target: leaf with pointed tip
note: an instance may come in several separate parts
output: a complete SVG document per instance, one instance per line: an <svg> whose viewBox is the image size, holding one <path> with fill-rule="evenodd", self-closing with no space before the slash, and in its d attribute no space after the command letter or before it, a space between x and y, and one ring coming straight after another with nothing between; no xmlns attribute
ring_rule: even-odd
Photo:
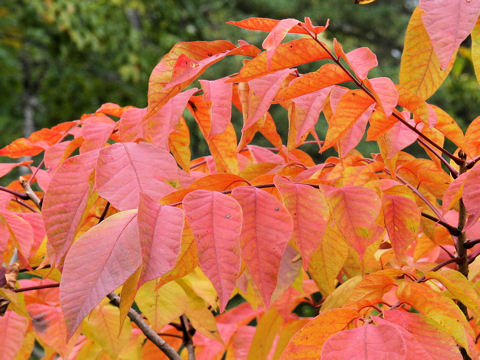
<svg viewBox="0 0 480 360"><path fill-rule="evenodd" d="M84 335L99 344L106 353L112 358L117 358L123 351L131 335L132 328L131 324L128 320L122 328L119 335L120 321L120 313L118 308L109 304L103 304L92 310L92 316L88 317L87 321L83 324L82 328Z"/></svg>
<svg viewBox="0 0 480 360"><path fill-rule="evenodd" d="M462 42L466 39L473 29L480 13L480 1L476 0L420 0L419 6L424 12L422 15L423 22L433 45L436 54L440 62L441 68L445 69L454 54Z"/></svg>
<svg viewBox="0 0 480 360"><path fill-rule="evenodd" d="M367 75L370 70L378 65L377 56L367 47L363 47L355 49L346 54L345 53L340 43L335 39L334 40L333 45L336 56L346 61L359 79L362 80L366 79Z"/></svg>
<svg viewBox="0 0 480 360"><path fill-rule="evenodd" d="M322 350L321 358L325 360L332 360L340 358L338 357L353 359L357 358L368 359L381 359L402 360L406 359L405 357L407 345L399 330L395 326L389 325L387 322L377 326L369 324L353 329L340 332L330 337L323 345Z"/></svg>
<svg viewBox="0 0 480 360"><path fill-rule="evenodd" d="M243 111L244 117L244 123L242 131L244 131L253 125L265 115L283 81L291 71L290 69L286 69L268 74L258 78L253 79L248 82L249 88L249 92L246 107Z"/></svg>
<svg viewBox="0 0 480 360"><path fill-rule="evenodd" d="M55 169L75 151L84 141L82 137L78 137L71 141L64 141L56 144L46 150L45 149L44 158L45 167L49 169Z"/></svg>
<svg viewBox="0 0 480 360"><path fill-rule="evenodd" d="M382 199L382 206L384 214L384 220L386 229L391 243L397 259L401 259L404 255L409 245L416 240L420 224L421 212L414 200L404 196L385 193Z"/></svg>
<svg viewBox="0 0 480 360"><path fill-rule="evenodd" d="M452 181L449 185L443 196L442 201L442 211L445 215L451 208L458 206L459 202L462 197L464 184L466 178L471 172L465 172Z"/></svg>
<svg viewBox="0 0 480 360"><path fill-rule="evenodd" d="M98 151L93 151L72 157L64 161L57 169L54 174L44 198L42 209L42 213L48 238L48 243L51 248L50 261L55 265L59 265L73 242L79 224L83 216L92 187L92 185L89 181L90 175L97 161L98 155Z"/></svg>
<svg viewBox="0 0 480 360"><path fill-rule="evenodd" d="M419 96L414 93L410 90L400 85L396 85L399 94L398 105L403 107L412 113L413 113L416 121L422 121L425 125L430 126L429 119L429 110L427 105L425 101Z"/></svg>
<svg viewBox="0 0 480 360"><path fill-rule="evenodd" d="M87 152L93 150L100 149L104 147L112 132L116 124L112 119L107 116L103 115L98 115L96 116L92 116L87 118L82 121L82 136L84 140L80 148L81 153Z"/></svg>
<svg viewBox="0 0 480 360"><path fill-rule="evenodd" d="M127 109L132 108L132 106L128 106L122 107L117 104L113 103L104 103L96 110L96 114L100 113L117 117L121 117L122 115Z"/></svg>
<svg viewBox="0 0 480 360"><path fill-rule="evenodd" d="M284 19L279 21L271 31L262 43L262 47L267 51L267 67L269 67L271 59L274 54L276 49L281 43L289 31L300 22L295 19L290 18L288 19Z"/></svg>
<svg viewBox="0 0 480 360"><path fill-rule="evenodd" d="M279 45L271 59L270 67L267 66L267 52L263 52L243 66L238 75L231 78L230 81L235 82L245 82L268 74L314 61L324 59L330 58L330 55L312 39L307 38L303 38L284 43Z"/></svg>
<svg viewBox="0 0 480 360"><path fill-rule="evenodd" d="M340 331L344 330L352 320L360 316L356 311L348 309L334 309L321 313L302 328L292 337L281 357L282 360L309 360L318 359L320 350L328 338Z"/></svg>
<svg viewBox="0 0 480 360"><path fill-rule="evenodd" d="M19 166L26 166L32 163L33 161L29 160L31 161L25 161L18 163L0 163L0 177L2 177L8 173L13 169Z"/></svg>
<svg viewBox="0 0 480 360"><path fill-rule="evenodd" d="M168 141L170 151L178 163L182 168L185 172L190 172L190 162L191 158L190 141L190 134L188 126L185 120L182 116L177 124L173 130L170 134Z"/></svg>
<svg viewBox="0 0 480 360"><path fill-rule="evenodd" d="M11 310L7 310L5 314L0 317L0 358L6 360L15 359L23 343L29 325L29 321L26 317L22 316Z"/></svg>
<svg viewBox="0 0 480 360"><path fill-rule="evenodd" d="M461 360L462 358L458 348L450 335L450 334L440 331L429 323L425 317L419 314L396 310L384 311L384 320L376 317L375 322L380 323L386 322L397 325L399 329L406 341L407 347L407 359L442 360Z"/></svg>
<svg viewBox="0 0 480 360"><path fill-rule="evenodd" d="M437 116L437 120L434 127L438 130L460 148L464 149L465 145L465 137L462 130L454 119L450 115L440 108L434 105L428 104L435 112Z"/></svg>
<svg viewBox="0 0 480 360"><path fill-rule="evenodd" d="M283 323L283 319L280 313L275 308L271 308L266 312L265 312L258 322L256 329L248 355L248 359L267 359L276 336L280 330Z"/></svg>
<svg viewBox="0 0 480 360"><path fill-rule="evenodd" d="M96 173L96 184L99 195L107 200L116 208L120 210L126 210L138 207L139 197L141 191L156 200L158 200L174 189L162 180L176 180L178 176L178 167L173 157L168 153L148 143L117 143L100 151Z"/></svg>
<svg viewBox="0 0 480 360"><path fill-rule="evenodd" d="M193 88L176 95L168 100L168 101L165 105L161 107L157 113L145 119L147 121L144 123L145 129L145 136L155 145L156 145L163 150L169 151L168 143L169 135L173 132L181 117L186 107L188 101L193 94L199 90L197 88Z"/></svg>
<svg viewBox="0 0 480 360"><path fill-rule="evenodd" d="M181 249L182 232L184 227L184 215L181 209L165 205L161 205L145 194L140 194L140 199L138 211L138 223L144 270L139 285L159 277L165 274L174 268Z"/></svg>
<svg viewBox="0 0 480 360"><path fill-rule="evenodd" d="M473 331L463 313L453 301L444 295L433 290L429 286L424 283L420 284L404 281L399 286L396 293L399 301L410 305L433 322L436 327L441 330L451 334L459 345L467 349L468 353L468 341L467 337L473 337Z"/></svg>
<svg viewBox="0 0 480 360"><path fill-rule="evenodd" d="M344 186L346 187L336 188L328 192L328 196L333 216L337 225L347 241L358 253L362 257L367 247L376 240L372 237L376 229L374 226L381 207L381 201L376 192L369 188L357 186Z"/></svg>
<svg viewBox="0 0 480 360"><path fill-rule="evenodd" d="M241 205L243 213L243 222L241 238L242 257L263 299L264 303L268 306L277 282L278 272L282 256L293 231L293 221L286 208L272 195L260 189L253 187L240 186L232 191L232 195Z"/></svg>
<svg viewBox="0 0 480 360"><path fill-rule="evenodd" d="M210 112L211 114L211 127L209 137L223 133L226 129L231 120L233 85L231 82L226 82L227 78L221 78L213 81L203 80L199 80L204 94L205 100L211 102Z"/></svg>
<svg viewBox="0 0 480 360"><path fill-rule="evenodd" d="M146 136L144 127L142 126L142 122L147 112L147 108L130 108L123 112L119 121L118 132L120 141L125 142L132 142L138 139L144 139Z"/></svg>
<svg viewBox="0 0 480 360"><path fill-rule="evenodd" d="M307 269L311 258L321 241L330 217L328 203L324 195L320 190L304 184L296 184L283 177L277 175L274 179L275 185L281 194L285 205L292 217L294 226L293 238L300 250L302 256L304 269Z"/></svg>
<svg viewBox="0 0 480 360"><path fill-rule="evenodd" d="M336 226L332 224L326 228L325 234L319 245L312 254L308 270L310 275L317 285L324 298L333 292L337 283L337 277L345 262L348 256L349 248L342 235L339 231Z"/></svg>
<svg viewBox="0 0 480 360"><path fill-rule="evenodd" d="M361 90L350 90L341 97L339 102L332 117L329 121L329 126L325 140L325 141L322 147L322 152L336 144L374 102L374 100L372 99Z"/></svg>
<svg viewBox="0 0 480 360"><path fill-rule="evenodd" d="M347 157L350 152L359 144L362 139L364 135L366 126L371 116L375 109L375 107L373 103L358 119L350 129L348 129L342 139L338 142L339 153L341 158Z"/></svg>
<svg viewBox="0 0 480 360"><path fill-rule="evenodd" d="M269 32L273 30L280 22L280 20L265 18L253 17L238 21L231 21L226 23L233 25L249 30L256 30ZM328 20L325 26L306 26L313 34L318 34L324 31L328 26ZM297 25L289 29L288 33L309 34L303 26ZM310 18L305 18L306 24ZM297 20L298 24L300 22Z"/></svg>
<svg viewBox="0 0 480 360"><path fill-rule="evenodd" d="M10 239L13 239L16 248L18 249L25 259L29 258L30 253L34 240L33 230L31 225L25 220L13 212L5 211L0 211L0 217L4 219L8 227L10 234Z"/></svg>
<svg viewBox="0 0 480 360"><path fill-rule="evenodd" d="M223 133L215 135L209 138L209 135L211 131L211 115L209 105L203 96L195 96L191 98L188 106L196 121L209 147L210 152L215 160L215 164L219 173L225 172L229 172L234 174L238 173L238 163L236 147L237 147L237 141L235 132L231 122L228 124L226 129Z"/></svg>
<svg viewBox="0 0 480 360"><path fill-rule="evenodd" d="M239 204L233 198L215 191L197 190L188 194L183 200L185 214L195 237L199 258L200 267L211 281L217 291L220 302L220 311L223 312L235 287L235 283L240 271L240 235L242 227L242 210Z"/></svg>
<svg viewBox="0 0 480 360"><path fill-rule="evenodd" d="M323 108L324 103L329 93L331 88L330 87L294 98L291 107L289 110L289 120L288 149L292 149L301 143L302 140L307 134L314 127L318 121L319 115Z"/></svg>
<svg viewBox="0 0 480 360"><path fill-rule="evenodd" d="M309 94L328 87L332 85L340 84L341 83L351 81L350 77L342 68L335 64L323 64L317 71L305 74L298 78L293 80L287 87L281 90L276 98L279 101L284 101L304 95Z"/></svg>
<svg viewBox="0 0 480 360"><path fill-rule="evenodd" d="M137 210L129 210L112 215L99 224L93 227L78 239L67 254L64 265L60 286L60 300L68 331L68 338L71 337L82 321L95 306L109 293L124 283L130 275L134 273L141 264L142 260L137 221ZM91 260L94 253L94 261Z"/></svg>
<svg viewBox="0 0 480 360"><path fill-rule="evenodd" d="M377 101L381 105L384 112L387 117L390 116L397 105L399 98L399 93L394 84L392 80L386 77L379 77L367 80L370 86Z"/></svg>
<svg viewBox="0 0 480 360"><path fill-rule="evenodd" d="M400 67L400 73L399 77L401 85L409 89L423 99L428 99L440 86L448 75L452 68L454 63L454 57L450 61L448 67L444 70L441 69L439 61L434 51L428 34L422 22L422 11L417 6L411 17L406 31Z"/></svg>
<svg viewBox="0 0 480 360"><path fill-rule="evenodd" d="M453 298L460 301L474 314L475 318L479 318L480 314L480 297L472 283L462 274L456 270L444 268L442 271L436 272L430 272L425 275L426 279L435 279L442 283L442 284L450 293Z"/></svg>
<svg viewBox="0 0 480 360"><path fill-rule="evenodd" d="M465 149L466 153L469 157L473 158L480 155L480 116L478 116L470 123L466 131L465 136Z"/></svg>
<svg viewBox="0 0 480 360"><path fill-rule="evenodd" d="M147 118L155 114L169 99L177 94L191 83L208 67L219 61L226 56L236 54L250 56L254 56L258 53L258 49L248 44L243 45L237 48L228 41L219 40L217 41L207 41L185 42L176 44L162 59L153 70L149 80ZM176 79L172 79L174 69L178 59L182 54L196 64L177 76Z"/></svg>

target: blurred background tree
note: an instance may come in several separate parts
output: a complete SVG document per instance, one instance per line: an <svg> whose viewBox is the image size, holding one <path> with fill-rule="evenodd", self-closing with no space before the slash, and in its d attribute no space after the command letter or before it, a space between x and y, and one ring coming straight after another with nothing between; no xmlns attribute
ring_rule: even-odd
<svg viewBox="0 0 480 360"><path fill-rule="evenodd" d="M113 102L123 105L146 106L148 77L154 66L175 43L183 41L226 39L235 42L241 38L261 46L265 33L250 32L225 24L226 21L243 19L251 16L275 18L296 18L311 17L314 23L324 24L329 17L331 24L325 36L331 39L334 35L348 51L361 46L368 46L377 54L380 65L374 71L373 76L388 76L397 81L404 33L411 13L417 4L418 0L380 0L365 6L355 5L351 0L213 0L1 0L0 8L0 148L17 137L26 136L36 129L51 126L59 122L77 119L84 113L94 112L103 102ZM476 82L468 51L462 51L451 76L432 100L466 126L479 111L480 95L476 90ZM214 77L233 72L232 68L237 60L228 60L213 67L206 75ZM194 155L205 153L204 145L193 140ZM273 109L274 118L280 110ZM287 117L284 110L280 117Z"/></svg>

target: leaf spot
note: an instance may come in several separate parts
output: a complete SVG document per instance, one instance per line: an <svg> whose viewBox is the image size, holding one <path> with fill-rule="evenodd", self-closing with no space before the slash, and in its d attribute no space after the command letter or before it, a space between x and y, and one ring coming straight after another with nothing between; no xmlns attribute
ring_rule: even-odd
<svg viewBox="0 0 480 360"><path fill-rule="evenodd" d="M226 213L225 218L230 219L231 218L231 214L227 214Z"/></svg>
<svg viewBox="0 0 480 360"><path fill-rule="evenodd" d="M273 210L278 211L281 209L278 207L279 206L275 207L275 209Z"/></svg>

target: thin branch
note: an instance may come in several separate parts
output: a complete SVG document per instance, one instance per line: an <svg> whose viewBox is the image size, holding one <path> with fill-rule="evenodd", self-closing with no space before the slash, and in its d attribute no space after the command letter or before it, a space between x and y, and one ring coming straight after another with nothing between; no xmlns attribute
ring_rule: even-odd
<svg viewBox="0 0 480 360"><path fill-rule="evenodd" d="M189 321L185 314L184 314L180 316L181 326L182 324L183 340L183 344L187 350L188 356L188 360L195 360L195 351L193 341L192 339L191 326Z"/></svg>
<svg viewBox="0 0 480 360"><path fill-rule="evenodd" d="M457 228L456 227L451 225L446 222L435 217L427 213L423 212L421 212L421 214L422 216L431 220L443 226L449 231L451 235L455 236L459 236L461 233L461 231Z"/></svg>
<svg viewBox="0 0 480 360"><path fill-rule="evenodd" d="M25 193L21 193L10 189L3 186L0 186L0 191L3 191L11 194L23 200L28 200L30 199L28 195Z"/></svg>
<svg viewBox="0 0 480 360"><path fill-rule="evenodd" d="M27 195L33 202L37 207L40 211L41 209L41 201L32 189L29 182L22 176L20 176L19 181L22 186L24 189Z"/></svg>
<svg viewBox="0 0 480 360"><path fill-rule="evenodd" d="M464 247L467 249L469 249L473 247L477 244L480 243L480 239L471 239L473 240L468 240L464 243Z"/></svg>
<svg viewBox="0 0 480 360"><path fill-rule="evenodd" d="M33 212L39 213L40 212L36 209L32 207L28 204L21 200L16 198L13 198L12 201L16 202L21 205Z"/></svg>
<svg viewBox="0 0 480 360"><path fill-rule="evenodd" d="M60 284L59 283L55 283L53 284L48 284L40 285L29 287L14 289L13 291L17 293L22 292L37 290L45 289L50 288L54 288L59 287Z"/></svg>
<svg viewBox="0 0 480 360"><path fill-rule="evenodd" d="M418 141L424 146L438 158L447 168L454 179L456 179L458 176L458 171L452 167L448 161L440 154L435 151L431 146L422 139L419 138Z"/></svg>
<svg viewBox="0 0 480 360"><path fill-rule="evenodd" d="M442 263L441 263L432 268L429 272L435 272L448 265L452 263L459 263L460 259L456 257L443 261ZM424 274L423 276L417 279L416 282L421 283L419 282L423 282L426 280L426 276Z"/></svg>
<svg viewBox="0 0 480 360"><path fill-rule="evenodd" d="M151 328L144 320L141 315L132 308L130 308L128 312L128 317L137 325L147 338L155 344L169 359L176 360L182 360L174 348L172 347ZM120 304L120 298L116 293L111 293L107 295L112 304L118 307Z"/></svg>

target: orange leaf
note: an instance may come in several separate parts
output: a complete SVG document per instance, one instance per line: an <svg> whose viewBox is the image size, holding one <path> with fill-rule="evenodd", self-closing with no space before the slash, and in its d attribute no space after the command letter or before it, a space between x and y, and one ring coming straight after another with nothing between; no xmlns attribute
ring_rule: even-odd
<svg viewBox="0 0 480 360"><path fill-rule="evenodd" d="M465 136L465 149L466 153L469 157L473 158L480 155L480 116L478 116L470 123L466 131Z"/></svg>
<svg viewBox="0 0 480 360"><path fill-rule="evenodd" d="M463 149L465 146L465 137L462 130L454 119L442 109L434 105L429 104L435 112L437 116L437 120L434 127L438 130L449 139L459 147Z"/></svg>
<svg viewBox="0 0 480 360"><path fill-rule="evenodd" d="M292 41L279 45L271 59L271 64L269 68L267 65L267 52L263 52L243 66L238 75L231 78L230 81L235 82L243 82L275 72L317 60L326 59L330 57L329 53L326 51L312 39L305 38Z"/></svg>
<svg viewBox="0 0 480 360"><path fill-rule="evenodd" d="M415 115L416 122L421 121L426 125L430 127L429 114L429 110L427 105L425 101L419 96L414 93L410 90L400 85L396 85L399 94L398 105L403 107Z"/></svg>
<svg viewBox="0 0 480 360"><path fill-rule="evenodd" d="M169 136L169 145L170 151L179 165L180 165L185 172L190 172L190 162L191 158L190 143L190 132L185 120L182 116L177 124Z"/></svg>
<svg viewBox="0 0 480 360"><path fill-rule="evenodd" d="M253 17L239 21L232 21L226 23L233 25L246 29L251 30L256 30L269 32L273 30L281 20ZM313 26L311 23L310 18L305 18L306 27L314 34L318 34L324 31L328 27L328 23L324 26ZM289 29L288 33L309 34L303 27L297 25ZM299 21L296 22L300 23Z"/></svg>

